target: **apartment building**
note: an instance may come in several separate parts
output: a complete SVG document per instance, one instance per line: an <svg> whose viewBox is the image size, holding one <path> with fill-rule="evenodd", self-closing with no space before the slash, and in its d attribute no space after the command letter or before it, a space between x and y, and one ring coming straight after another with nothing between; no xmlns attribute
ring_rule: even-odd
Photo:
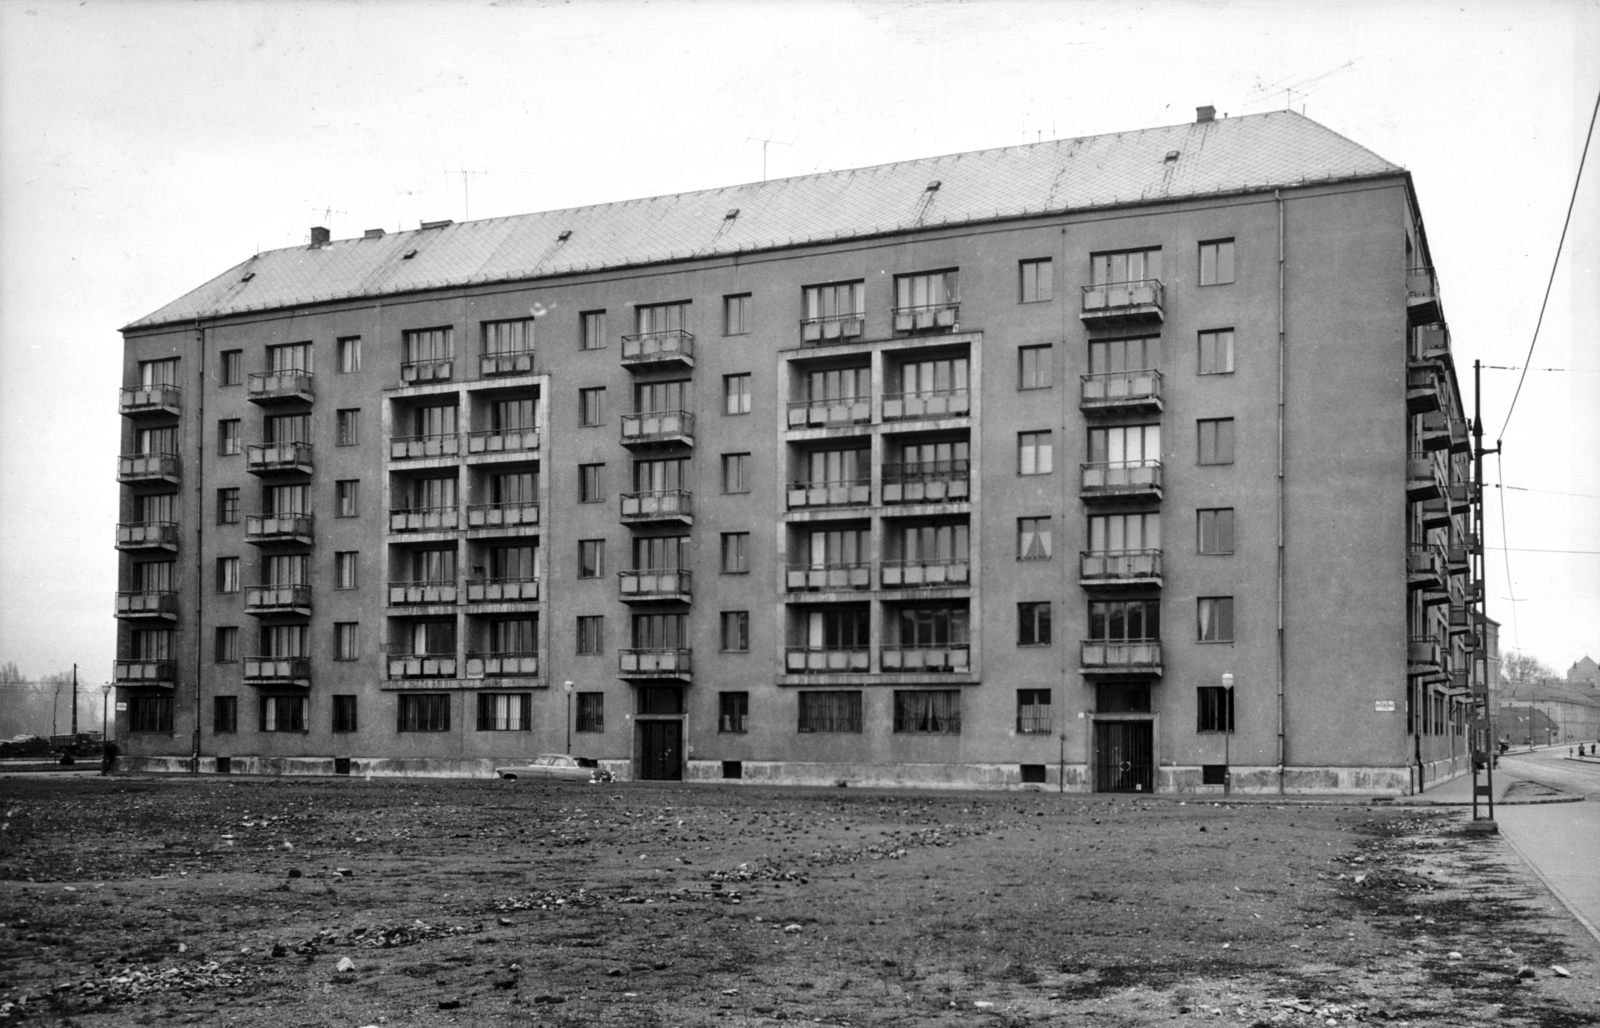
<svg viewBox="0 0 1600 1028"><path fill-rule="evenodd" d="M1466 768L1473 689L1482 695L1481 559L1467 425L1422 217L1408 172L1291 111L1224 120L1202 107L1195 123L920 160L669 196L337 240L314 228L309 245L259 254L125 329L117 733L134 767L227 772L481 775L544 751L572 752L634 779L1132 791L1408 791Z"/></svg>

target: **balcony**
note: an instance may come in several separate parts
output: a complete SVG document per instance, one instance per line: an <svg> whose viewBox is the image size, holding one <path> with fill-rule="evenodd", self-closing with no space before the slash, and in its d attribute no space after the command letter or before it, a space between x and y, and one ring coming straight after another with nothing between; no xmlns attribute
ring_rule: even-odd
<svg viewBox="0 0 1600 1028"><path fill-rule="evenodd" d="M119 591L116 595L116 617L127 620L149 620L172 621L177 617L177 592L168 590L155 591Z"/></svg>
<svg viewBox="0 0 1600 1028"><path fill-rule="evenodd" d="M880 668L885 673L970 673L970 652L968 643L954 643L945 645L885 644L879 647Z"/></svg>
<svg viewBox="0 0 1600 1028"><path fill-rule="evenodd" d="M1472 503L1472 490L1467 482L1452 482L1447 487L1446 493L1451 515L1463 515L1469 513Z"/></svg>
<svg viewBox="0 0 1600 1028"><path fill-rule="evenodd" d="M888 504L964 502L970 499L970 469L968 460L952 460L917 463L888 463L883 466L882 503Z"/></svg>
<svg viewBox="0 0 1600 1028"><path fill-rule="evenodd" d="M689 602L692 597L692 572L685 569L670 569L648 570L625 570L619 572L619 590L621 599L625 602Z"/></svg>
<svg viewBox="0 0 1600 1028"><path fill-rule="evenodd" d="M390 439L390 460L433 459L455 457L460 454L460 442L458 433L451 432L411 436L395 436Z"/></svg>
<svg viewBox="0 0 1600 1028"><path fill-rule="evenodd" d="M247 471L257 476L266 477L288 474L310 474L313 470L313 445L304 441L266 444L252 444L247 447L246 462Z"/></svg>
<svg viewBox="0 0 1600 1028"><path fill-rule="evenodd" d="M246 656L243 661L243 680L248 684L260 686L287 686L310 687L310 659L302 656L291 657L268 655Z"/></svg>
<svg viewBox="0 0 1600 1028"><path fill-rule="evenodd" d="M1420 356L1423 360L1437 362L1449 362L1453 360L1447 328L1442 325L1432 325L1421 329L1418 350Z"/></svg>
<svg viewBox="0 0 1600 1028"><path fill-rule="evenodd" d="M405 384L423 384L431 382L445 382L453 378L454 357L443 357L402 362L401 377Z"/></svg>
<svg viewBox="0 0 1600 1028"><path fill-rule="evenodd" d="M1414 503L1441 497L1443 493L1439 464L1432 456L1424 452L1413 452L1408 456L1406 478L1406 496L1408 501Z"/></svg>
<svg viewBox="0 0 1600 1028"><path fill-rule="evenodd" d="M1434 547L1426 545L1413 545L1407 551L1407 578L1408 590L1444 589L1444 577L1439 554Z"/></svg>
<svg viewBox="0 0 1600 1028"><path fill-rule="evenodd" d="M884 395L883 401L883 420L887 422L920 419L937 419L970 416L971 401L969 390L964 388L942 390L927 390Z"/></svg>
<svg viewBox="0 0 1600 1028"><path fill-rule="evenodd" d="M310 616L312 601L311 586L304 584L288 585L267 585L248 588L246 592L246 613L260 617L285 616Z"/></svg>
<svg viewBox="0 0 1600 1028"><path fill-rule="evenodd" d="M1436 278L1431 267L1408 268L1406 277L1407 309L1408 325L1415 327L1440 322L1443 318Z"/></svg>
<svg viewBox="0 0 1600 1028"><path fill-rule="evenodd" d="M119 659L114 662L114 683L119 686L150 686L171 689L175 687L176 675L176 661L168 659L154 659L135 658L131 659Z"/></svg>
<svg viewBox="0 0 1600 1028"><path fill-rule="evenodd" d="M849 313L801 319L800 324L802 346L815 346L854 341L864 335L864 313Z"/></svg>
<svg viewBox="0 0 1600 1028"><path fill-rule="evenodd" d="M864 562L844 563L829 563L791 564L786 568L785 583L786 592L822 592L866 590L871 588L870 566Z"/></svg>
<svg viewBox="0 0 1600 1028"><path fill-rule="evenodd" d="M175 417L181 415L181 390L179 386L170 384L153 384L121 388L119 402L120 413L124 416L137 418L157 415Z"/></svg>
<svg viewBox="0 0 1600 1028"><path fill-rule="evenodd" d="M1084 640L1080 644L1080 675L1120 675L1125 674L1146 676L1162 674L1162 650L1160 640L1103 641Z"/></svg>
<svg viewBox="0 0 1600 1028"><path fill-rule="evenodd" d="M491 377L524 374L532 374L534 364L534 349L482 354L480 358L480 374L484 377Z"/></svg>
<svg viewBox="0 0 1600 1028"><path fill-rule="evenodd" d="M1451 421L1442 411L1432 411L1422 415L1421 430L1421 441L1422 451L1430 453L1449 448L1451 444Z"/></svg>
<svg viewBox="0 0 1600 1028"><path fill-rule="evenodd" d="M539 673L539 658L537 652L485 652L481 653L468 653L466 659L466 678L471 679L507 677L537 677Z"/></svg>
<svg viewBox="0 0 1600 1028"><path fill-rule="evenodd" d="M871 498L871 483L869 478L820 482L805 482L791 483L787 490L787 505L789 509L859 506L869 505Z"/></svg>
<svg viewBox="0 0 1600 1028"><path fill-rule="evenodd" d="M1450 419L1448 423L1449 427L1449 449L1452 454L1468 454L1472 450L1468 421L1464 419Z"/></svg>
<svg viewBox="0 0 1600 1028"><path fill-rule="evenodd" d="M310 545L313 540L314 516L307 513L246 515L245 541L257 545Z"/></svg>
<svg viewBox="0 0 1600 1028"><path fill-rule="evenodd" d="M538 601L540 596L540 580L535 577L517 578L492 578L470 579L465 583L467 604L493 603L525 603Z"/></svg>
<svg viewBox="0 0 1600 1028"><path fill-rule="evenodd" d="M116 548L121 551L130 552L155 550L176 551L178 547L178 526L175 522L152 521L145 522L119 523L117 527Z"/></svg>
<svg viewBox="0 0 1600 1028"><path fill-rule="evenodd" d="M949 332L955 330L959 323L959 302L947 302L925 305L893 308L893 330L897 333L904 334L930 332Z"/></svg>
<svg viewBox="0 0 1600 1028"><path fill-rule="evenodd" d="M1087 414L1115 414L1140 411L1159 411L1163 409L1161 372L1152 369L1081 375L1080 410Z"/></svg>
<svg viewBox="0 0 1600 1028"><path fill-rule="evenodd" d="M788 428L795 429L818 427L837 427L869 424L871 420L871 403L868 397L844 397L842 398L793 401L788 404Z"/></svg>
<svg viewBox="0 0 1600 1028"><path fill-rule="evenodd" d="M691 491L678 489L623 493L620 498L620 518L625 523L676 522L693 524L693 495Z"/></svg>
<svg viewBox="0 0 1600 1028"><path fill-rule="evenodd" d="M491 528L513 528L538 526L540 516L540 505L533 501L513 501L508 502L468 505L467 510L467 525L468 529Z"/></svg>
<svg viewBox="0 0 1600 1028"><path fill-rule="evenodd" d="M1086 501L1132 499L1145 499L1160 500L1162 496L1162 468L1159 460L1084 463L1081 467L1080 498Z"/></svg>
<svg viewBox="0 0 1600 1028"><path fill-rule="evenodd" d="M1454 577L1464 576L1470 573L1470 554L1467 546L1463 544L1449 545L1445 550L1446 571L1449 576Z"/></svg>
<svg viewBox="0 0 1600 1028"><path fill-rule="evenodd" d="M249 400L263 406L272 406L294 403L309 403L314 399L313 376L309 371L294 369L278 371L252 373L248 376L247 395Z"/></svg>
<svg viewBox="0 0 1600 1028"><path fill-rule="evenodd" d="M789 646L786 651L785 666L786 673L793 674L864 673L870 670L870 650L866 647Z"/></svg>
<svg viewBox="0 0 1600 1028"><path fill-rule="evenodd" d="M1438 529L1450 527L1450 514L1447 500L1442 495L1430 498L1422 501L1420 506L1421 522L1425 529Z"/></svg>
<svg viewBox="0 0 1600 1028"><path fill-rule="evenodd" d="M687 411L675 410L627 414L621 416L621 443L626 446L694 445L694 416Z"/></svg>
<svg viewBox="0 0 1600 1028"><path fill-rule="evenodd" d="M536 455L541 447L540 432L530 429L474 431L468 434L468 457L509 454L528 456Z"/></svg>
<svg viewBox="0 0 1600 1028"><path fill-rule="evenodd" d="M684 368L692 368L694 364L694 336L685 330L670 329L622 336L622 364L627 367L648 366L648 367L678 365Z"/></svg>
<svg viewBox="0 0 1600 1028"><path fill-rule="evenodd" d="M117 479L119 483L130 485L153 483L180 484L181 461L177 455L164 453L139 453L119 456Z"/></svg>
<svg viewBox="0 0 1600 1028"><path fill-rule="evenodd" d="M424 581L391 581L388 587L388 605L392 607L435 605L452 605L458 602L458 583L453 579Z"/></svg>
<svg viewBox="0 0 1600 1028"><path fill-rule="evenodd" d="M688 681L692 672L692 650L688 648L632 648L619 650L619 676L629 678L672 678Z"/></svg>
<svg viewBox="0 0 1600 1028"><path fill-rule="evenodd" d="M1441 649L1437 641L1431 636L1409 636L1408 643L1408 677L1431 677L1442 672L1442 664Z"/></svg>
<svg viewBox="0 0 1600 1028"><path fill-rule="evenodd" d="M1117 551L1080 552L1080 587L1091 588L1162 586L1162 550L1158 549Z"/></svg>
<svg viewBox="0 0 1600 1028"><path fill-rule="evenodd" d="M1448 673L1446 695L1454 697L1464 696L1471 692L1468 679L1468 669L1452 667Z"/></svg>
<svg viewBox="0 0 1600 1028"><path fill-rule="evenodd" d="M1473 634L1473 620L1474 611L1468 606L1464 604L1452 604L1449 611L1448 631L1451 636L1469 636Z"/></svg>
<svg viewBox="0 0 1600 1028"><path fill-rule="evenodd" d="M970 560L966 557L940 559L936 558L918 559L886 560L880 563L880 588L889 589L965 588L970 587Z"/></svg>
<svg viewBox="0 0 1600 1028"><path fill-rule="evenodd" d="M1142 279L1122 282L1106 283L1082 287L1082 304L1080 319L1090 328L1113 327L1157 323L1164 321L1164 286L1159 279Z"/></svg>
<svg viewBox="0 0 1600 1028"><path fill-rule="evenodd" d="M1440 366L1433 362L1413 360L1407 363L1407 388L1406 399L1408 414L1416 415L1439 411L1441 407Z"/></svg>
<svg viewBox="0 0 1600 1028"><path fill-rule="evenodd" d="M393 680L430 679L452 679L457 677L458 660L454 652L444 653L428 653L399 655L388 658L388 679Z"/></svg>
<svg viewBox="0 0 1600 1028"><path fill-rule="evenodd" d="M434 507L404 508L391 510L389 518L389 532L394 533L454 531L459 527L459 509L454 506Z"/></svg>

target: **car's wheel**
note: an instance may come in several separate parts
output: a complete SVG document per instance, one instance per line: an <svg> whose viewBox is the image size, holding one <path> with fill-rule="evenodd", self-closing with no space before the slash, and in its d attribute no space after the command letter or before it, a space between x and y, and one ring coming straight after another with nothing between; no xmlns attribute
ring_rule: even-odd
<svg viewBox="0 0 1600 1028"><path fill-rule="evenodd" d="M517 775L508 773L501 776L503 780L513 781L517 780Z"/></svg>

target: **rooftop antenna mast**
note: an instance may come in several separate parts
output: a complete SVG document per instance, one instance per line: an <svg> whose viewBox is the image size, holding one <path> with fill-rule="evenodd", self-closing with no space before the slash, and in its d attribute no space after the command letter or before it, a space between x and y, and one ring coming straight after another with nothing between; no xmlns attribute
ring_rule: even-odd
<svg viewBox="0 0 1600 1028"><path fill-rule="evenodd" d="M476 175L488 175L488 170L472 170L463 168L458 170L445 169L446 174L457 174L462 176L464 193L464 221L470 220L470 201L469 176Z"/></svg>
<svg viewBox="0 0 1600 1028"><path fill-rule="evenodd" d="M769 145L776 143L777 145L792 146L793 142L785 142L773 137L759 138L761 137L747 137L747 141L753 141L762 143L762 180L764 183L767 179L767 154Z"/></svg>
<svg viewBox="0 0 1600 1028"><path fill-rule="evenodd" d="M327 204L320 213L322 220L331 230L331 215L336 213L341 215L349 212L332 208L331 204ZM319 213L313 208L313 214Z"/></svg>

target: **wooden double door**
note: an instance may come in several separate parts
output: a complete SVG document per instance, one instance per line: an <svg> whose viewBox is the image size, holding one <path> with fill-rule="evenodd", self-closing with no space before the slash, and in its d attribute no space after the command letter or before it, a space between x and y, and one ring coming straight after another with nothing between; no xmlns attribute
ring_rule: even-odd
<svg viewBox="0 0 1600 1028"><path fill-rule="evenodd" d="M1095 791L1100 792L1154 792L1153 722L1149 720L1128 720L1104 721L1096 720L1094 727L1095 759Z"/></svg>

